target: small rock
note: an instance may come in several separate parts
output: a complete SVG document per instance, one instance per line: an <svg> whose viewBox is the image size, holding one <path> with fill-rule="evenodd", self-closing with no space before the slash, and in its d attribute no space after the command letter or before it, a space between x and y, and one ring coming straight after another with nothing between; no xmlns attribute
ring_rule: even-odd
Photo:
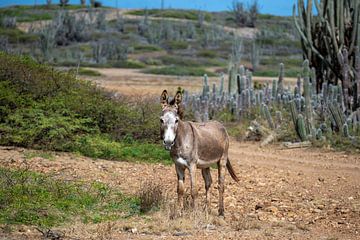
<svg viewBox="0 0 360 240"><path fill-rule="evenodd" d="M255 210L261 209L265 206L263 204L259 203L255 205Z"/></svg>
<svg viewBox="0 0 360 240"><path fill-rule="evenodd" d="M191 234L184 232L183 232L176 232L172 235L175 236L186 236Z"/></svg>
<svg viewBox="0 0 360 240"><path fill-rule="evenodd" d="M217 227L211 224L207 224L206 226L206 230L210 231L211 230L215 230L216 228Z"/></svg>
<svg viewBox="0 0 360 240"><path fill-rule="evenodd" d="M275 213L275 215L278 211L278 209L274 206L269 206L271 207L267 207L266 210L269 212Z"/></svg>

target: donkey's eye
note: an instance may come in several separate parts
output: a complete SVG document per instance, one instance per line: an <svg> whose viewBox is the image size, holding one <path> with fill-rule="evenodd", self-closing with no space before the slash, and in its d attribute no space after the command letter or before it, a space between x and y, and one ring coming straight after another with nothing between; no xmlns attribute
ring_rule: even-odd
<svg viewBox="0 0 360 240"><path fill-rule="evenodd" d="M178 119L177 120L176 118L175 123L178 123Z"/></svg>
<svg viewBox="0 0 360 240"><path fill-rule="evenodd" d="M162 119L160 119L160 123L163 124L164 122L164 120Z"/></svg>

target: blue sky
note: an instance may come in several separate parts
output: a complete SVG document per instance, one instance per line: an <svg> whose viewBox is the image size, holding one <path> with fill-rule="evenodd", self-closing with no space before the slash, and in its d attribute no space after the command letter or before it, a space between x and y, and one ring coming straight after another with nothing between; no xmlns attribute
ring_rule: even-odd
<svg viewBox="0 0 360 240"><path fill-rule="evenodd" d="M215 11L228 10L231 5L233 0L164 0L166 7L176 8L191 9L198 9L210 11ZM260 11L262 13L266 13L275 15L288 16L292 14L292 7L296 0L257 0L261 8ZM116 6L116 1L119 7L124 8L160 8L161 4L161 0L102 0L103 4L109 6ZM19 4L34 4L35 1L38 4L47 2L44 0L0 0L0 7L5 6ZM71 3L79 3L81 0L70 0ZM53 2L58 3L60 0L53 0ZM249 2L245 0L241 2Z"/></svg>

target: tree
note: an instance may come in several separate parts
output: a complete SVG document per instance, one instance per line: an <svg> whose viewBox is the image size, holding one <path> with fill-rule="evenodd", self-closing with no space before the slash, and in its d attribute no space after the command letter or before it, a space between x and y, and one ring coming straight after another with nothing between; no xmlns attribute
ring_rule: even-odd
<svg viewBox="0 0 360 240"><path fill-rule="evenodd" d="M60 0L60 4L61 6L65 6L68 5L69 0Z"/></svg>
<svg viewBox="0 0 360 240"><path fill-rule="evenodd" d="M232 7L231 12L233 16L234 21L238 27L255 27L256 25L257 15L259 12L259 6L257 0L255 0L250 4L247 6L242 2L237 1L239 0L234 0L232 4Z"/></svg>

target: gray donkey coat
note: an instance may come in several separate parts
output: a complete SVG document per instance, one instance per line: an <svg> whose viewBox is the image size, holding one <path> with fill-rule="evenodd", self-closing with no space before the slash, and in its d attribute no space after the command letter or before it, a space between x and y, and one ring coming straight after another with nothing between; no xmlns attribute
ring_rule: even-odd
<svg viewBox="0 0 360 240"><path fill-rule="evenodd" d="M224 183L225 169L227 168L231 176L235 181L239 181L232 167L228 158L229 138L225 128L222 124L216 121L212 121L204 123L198 123L187 121L182 121L183 109L181 104L182 96L181 92L177 92L172 102L168 103L168 95L165 89L161 96L162 113L160 118L161 126L161 135L165 148L170 151L171 157L175 164L177 174L178 184L177 190L178 194L178 202L181 208L183 204L184 184L184 176L185 169L189 169L190 175L192 206L196 208L195 201L197 194L195 185L196 181L196 168L200 168L204 179L206 192L206 208L209 209L210 199L210 195L209 191L212 181L210 170L210 166L216 163L218 168L219 209L219 215L224 215Z"/></svg>

